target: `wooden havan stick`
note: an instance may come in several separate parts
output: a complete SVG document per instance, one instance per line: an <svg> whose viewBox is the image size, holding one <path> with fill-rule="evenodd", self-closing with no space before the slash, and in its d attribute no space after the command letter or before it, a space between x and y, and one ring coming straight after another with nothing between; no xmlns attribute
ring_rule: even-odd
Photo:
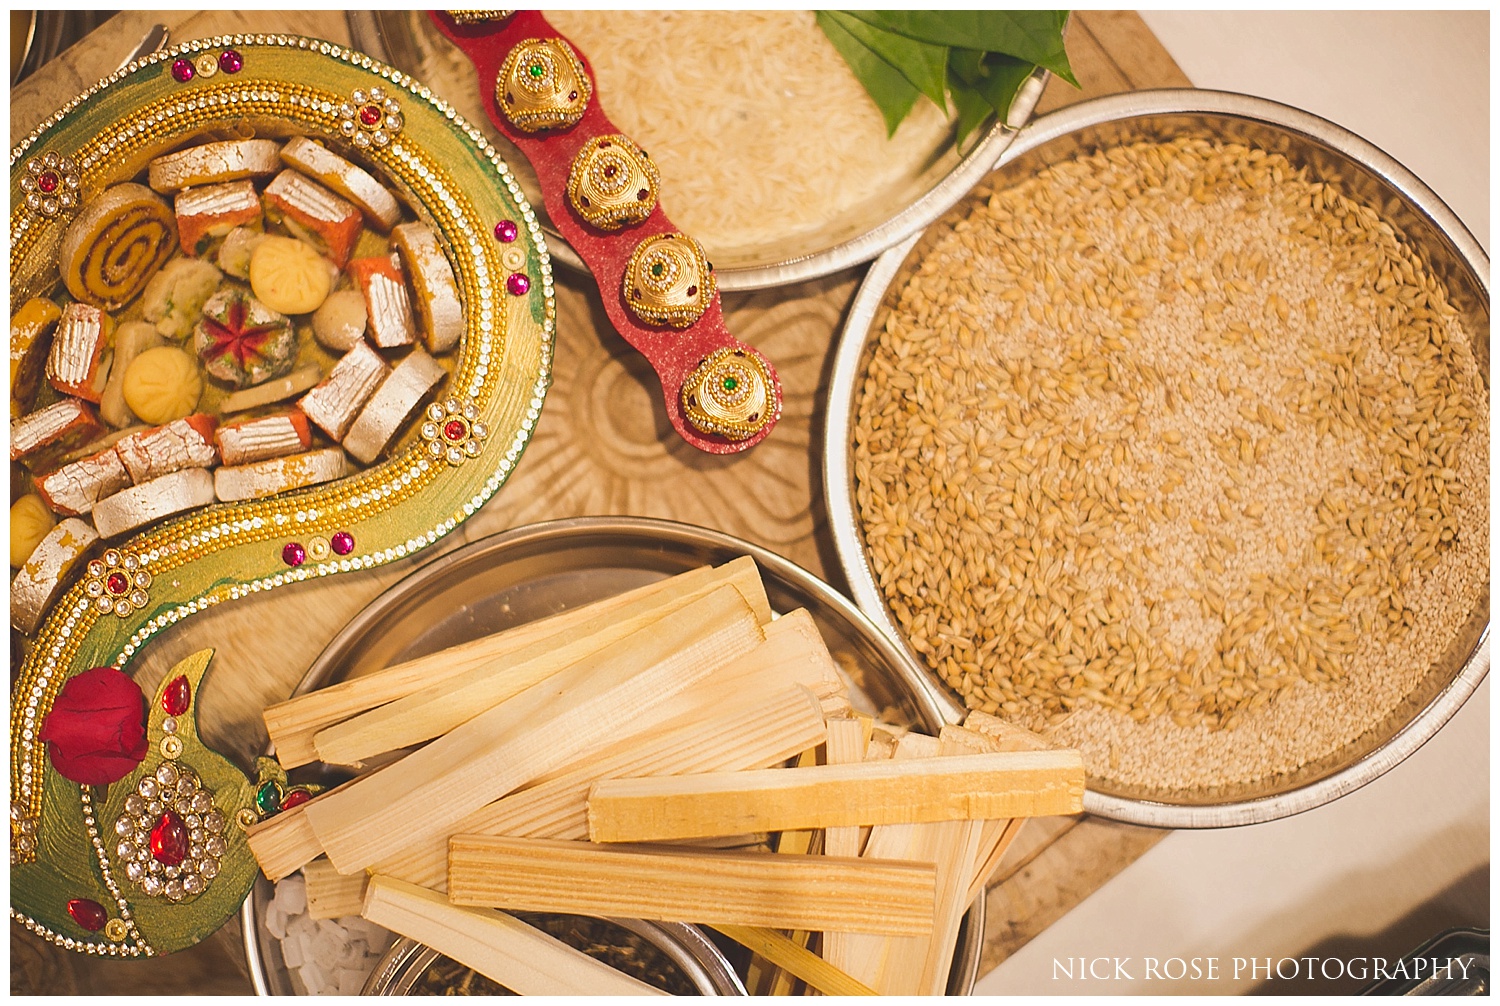
<svg viewBox="0 0 1500 1006"><path fill-rule="evenodd" d="M460 726L405 758L302 807L329 859L342 873L362 870L421 840L444 834L471 812L610 742L617 723L633 719L712 673L716 668L754 648L765 638L753 613L736 589L723 587L600 653L585 659ZM766 830L746 827L737 832Z"/></svg>
<svg viewBox="0 0 1500 1006"><path fill-rule="evenodd" d="M739 926L721 923L712 927L729 938L805 982L812 988L825 995L877 995L873 990L844 973L822 958L773 930L759 927Z"/></svg>
<svg viewBox="0 0 1500 1006"><path fill-rule="evenodd" d="M454 907L442 895L377 875L370 880L362 915L369 921L424 944L477 971L520 995L585 996L620 995L665 995L662 991L635 979L500 911Z"/></svg>
<svg viewBox="0 0 1500 1006"><path fill-rule="evenodd" d="M754 562L747 556L717 568L704 567L612 597L353 679L267 707L263 716L279 760L286 769L318 760L313 736L324 728L479 667L488 666L541 639L566 638L593 617L620 610L641 599L724 580L739 588L763 625L771 616Z"/></svg>
<svg viewBox="0 0 1500 1006"><path fill-rule="evenodd" d="M1018 836L1028 819L1018 818L1007 821L999 822L985 822L987 830L981 838L979 859L968 888L967 903L982 895L1004 856ZM990 825L999 825L998 834L993 834L988 830Z"/></svg>
<svg viewBox="0 0 1500 1006"><path fill-rule="evenodd" d="M831 765L850 764L863 762L868 742L870 727L869 721L857 719L828 720L827 727L827 763ZM854 857L860 854L861 837L858 825L826 828L824 839L824 854L832 856ZM822 958L840 972L846 967L847 947L847 934L830 931L823 933Z"/></svg>
<svg viewBox="0 0 1500 1006"><path fill-rule="evenodd" d="M587 793L600 774L618 770L637 772L670 772L712 766L715 770L759 767L784 761L799 749L819 740L824 723L809 692L787 685L775 695L761 701L753 694L736 694L735 707L706 717L695 713L650 738L633 735L626 742L632 745L592 759L564 775L513 794L472 813L452 827L454 833L583 840L587 838ZM446 887L448 843L446 834L422 841L377 865L376 871L440 891Z"/></svg>
<svg viewBox="0 0 1500 1006"><path fill-rule="evenodd" d="M306 885L307 914L314 919L334 919L361 914L368 877L364 874L343 875L338 873L326 859L320 858L305 865L302 870Z"/></svg>
<svg viewBox="0 0 1500 1006"><path fill-rule="evenodd" d="M376 755L412 746L443 734L582 659L602 651L726 584L751 595L751 610L758 610L765 593L752 559L744 561L708 571L708 575L685 574L667 581L667 588L600 613L567 629L566 634L549 636L515 650L500 659L471 668L383 706L319 731L313 740L320 758L328 764L356 765Z"/></svg>
<svg viewBox="0 0 1500 1006"><path fill-rule="evenodd" d="M917 937L844 933L842 939L843 967L853 976L882 993L890 986L888 959L902 954L900 945L909 943ZM908 861L935 860L924 844L929 832L915 823L879 824L871 828L862 855L866 858L896 859ZM937 738L908 731L895 740L889 758L902 762L937 757L942 749ZM872 745L866 756L880 761L884 751Z"/></svg>
<svg viewBox="0 0 1500 1006"><path fill-rule="evenodd" d="M949 756L912 760L637 779L600 780L591 794L589 804L590 839L597 842L664 840L711 835L869 824L887 824L1074 814L1082 812L1084 773L1081 755L1072 750Z"/></svg>
<svg viewBox="0 0 1500 1006"><path fill-rule="evenodd" d="M783 831L778 835L775 852L785 855L822 854L821 843L822 833L808 830L800 831ZM767 982L770 996L787 996L793 994L798 978L790 971L771 962L772 966L767 971L763 980ZM803 929L790 931L785 938L796 947L806 949L813 933ZM818 764L819 748L810 746L798 758L796 765L802 767Z"/></svg>
<svg viewBox="0 0 1500 1006"><path fill-rule="evenodd" d="M836 929L854 932L919 933L930 931L935 900L934 869L926 864L779 854L708 852L657 847L599 846L581 842L456 835L450 841L448 899L456 904L592 915L636 917L667 921L740 924L785 929Z"/></svg>

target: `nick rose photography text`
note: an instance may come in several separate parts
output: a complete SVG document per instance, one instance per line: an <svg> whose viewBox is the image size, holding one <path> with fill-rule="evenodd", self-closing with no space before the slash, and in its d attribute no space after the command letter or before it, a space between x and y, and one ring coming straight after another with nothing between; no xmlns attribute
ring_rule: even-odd
<svg viewBox="0 0 1500 1006"><path fill-rule="evenodd" d="M1467 979L1475 962L1461 958L1419 957L1408 959L1392 959L1381 957L1304 957L1262 958L1174 957L1076 957L1053 959L1053 980L1215 980L1248 978L1252 980L1337 979L1345 976L1358 980L1404 979L1415 980L1426 978Z"/></svg>

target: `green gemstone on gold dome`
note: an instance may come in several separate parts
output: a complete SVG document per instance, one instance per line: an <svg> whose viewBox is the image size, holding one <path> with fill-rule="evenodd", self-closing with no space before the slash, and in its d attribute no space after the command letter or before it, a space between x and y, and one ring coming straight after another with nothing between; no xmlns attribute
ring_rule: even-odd
<svg viewBox="0 0 1500 1006"><path fill-rule="evenodd" d="M650 270L653 277L658 278L662 277L665 273L666 269L665 264L658 262L650 265Z"/></svg>
<svg viewBox="0 0 1500 1006"><path fill-rule="evenodd" d="M255 795L255 804L257 809L262 816L276 812L280 808L281 800L281 789L275 782L266 782L257 789Z"/></svg>
<svg viewBox="0 0 1500 1006"><path fill-rule="evenodd" d="M727 392L733 392L738 386L738 381L733 377L724 377L722 384L723 389Z"/></svg>
<svg viewBox="0 0 1500 1006"><path fill-rule="evenodd" d="M529 66L527 71L532 78L539 79L545 75L546 69L544 65L540 63L534 63Z"/></svg>

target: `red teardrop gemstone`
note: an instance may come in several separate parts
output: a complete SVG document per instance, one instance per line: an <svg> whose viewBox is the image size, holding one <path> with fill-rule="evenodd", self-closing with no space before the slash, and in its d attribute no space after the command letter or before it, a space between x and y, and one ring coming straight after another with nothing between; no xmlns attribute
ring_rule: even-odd
<svg viewBox="0 0 1500 1006"><path fill-rule="evenodd" d="M163 693L161 703L164 710L170 716L180 716L188 710L191 697L191 688L185 676L179 676L168 684Z"/></svg>
<svg viewBox="0 0 1500 1006"><path fill-rule="evenodd" d="M304 789L295 788L288 791L281 804L281 810L285 811L308 802L312 798L310 793Z"/></svg>
<svg viewBox="0 0 1500 1006"><path fill-rule="evenodd" d="M150 834L150 846L153 858L165 866L177 866L185 859L189 850L189 835L185 823L175 811L169 809L164 811L158 822Z"/></svg>
<svg viewBox="0 0 1500 1006"><path fill-rule="evenodd" d="M67 902L67 909L70 915L77 924L84 929L91 932L97 932L105 926L107 919L106 910L97 902L90 899L73 899Z"/></svg>

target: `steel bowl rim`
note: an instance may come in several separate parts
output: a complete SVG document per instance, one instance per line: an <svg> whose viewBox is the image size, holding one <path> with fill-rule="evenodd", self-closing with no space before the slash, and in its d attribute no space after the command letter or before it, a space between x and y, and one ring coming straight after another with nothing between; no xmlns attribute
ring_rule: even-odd
<svg viewBox="0 0 1500 1006"><path fill-rule="evenodd" d="M1028 122L1051 74L1040 66L1029 76L1043 85L1019 96L1004 121L998 119L975 146L937 183L897 213L857 235L820 250L755 266L718 267L713 271L720 291L753 291L817 279L870 260L936 221L994 167L1019 132L1010 122ZM387 64L393 63L379 19L374 11L347 11L346 16L356 47ZM591 270L547 219L541 221L553 260L580 274L590 276Z"/></svg>
<svg viewBox="0 0 1500 1006"><path fill-rule="evenodd" d="M1256 122L1296 134L1356 162L1393 187L1449 241L1489 298L1489 257L1452 209L1429 187L1388 153L1332 121L1280 102L1234 92L1193 89L1162 89L1121 93L1089 100L1042 116L1023 128L997 163L998 168L1028 152L1082 129L1145 116L1207 114ZM1127 823L1166 828L1214 828L1260 823L1288 817L1321 806L1374 781L1421 747L1458 711L1488 673L1490 661L1487 623L1470 653L1452 679L1409 722L1364 756L1320 779L1282 793L1215 804L1188 805L1117 796L1085 790L1085 812ZM824 427L824 498L837 556L857 605L914 661L947 706L961 710L947 689L941 689L893 622L869 564L855 510L850 450L856 397L870 330L887 290L926 229L880 255L863 281L850 308L834 352Z"/></svg>
<svg viewBox="0 0 1500 1006"><path fill-rule="evenodd" d="M935 728L955 720L947 711L952 702L938 692L918 665L852 601L814 573L768 549L724 532L660 518L617 516L559 518L494 533L430 558L376 596L328 642L291 694L300 695L320 684L343 652L414 593L456 567L483 561L490 556L541 542L558 542L597 535L620 535L642 541L714 546L751 556L763 571L801 588L842 617L891 665L910 688L912 702L920 716ZM267 962L261 948L254 887L240 909L242 940L252 984L258 997L272 995L266 976ZM972 992L980 961L978 938L972 936L955 949L950 984L956 976L961 989ZM965 911L964 922L983 936L987 901L981 894Z"/></svg>

